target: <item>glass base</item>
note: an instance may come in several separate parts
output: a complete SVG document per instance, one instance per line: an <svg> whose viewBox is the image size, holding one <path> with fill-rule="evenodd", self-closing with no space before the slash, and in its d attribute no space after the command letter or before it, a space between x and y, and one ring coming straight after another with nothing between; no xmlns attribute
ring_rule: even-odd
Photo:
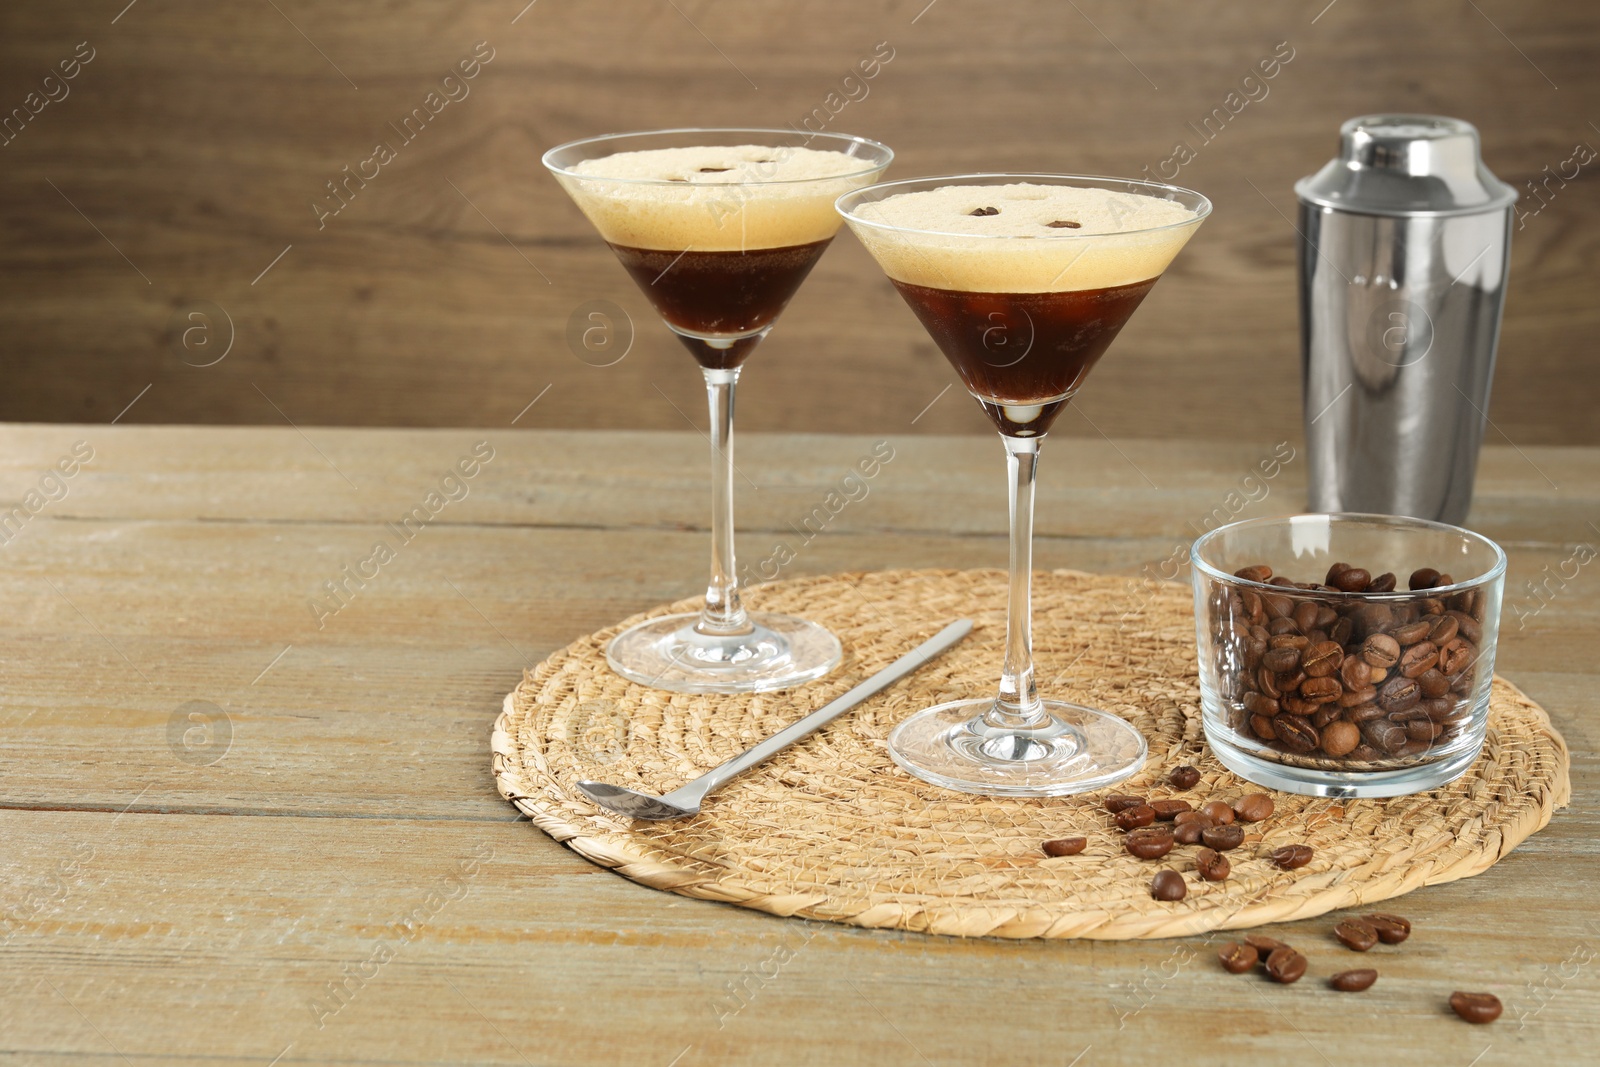
<svg viewBox="0 0 1600 1067"><path fill-rule="evenodd" d="M626 630L613 639L606 652L610 668L626 679L653 688L684 693L749 693L783 689L813 681L827 675L842 659L841 643L830 632L815 623L785 615L751 613L752 631L727 637L701 634L694 629L701 616L687 613L654 618Z"/></svg>
<svg viewBox="0 0 1600 1067"><path fill-rule="evenodd" d="M1254 784L1299 795L1341 798L1387 798L1427 791L1443 786L1464 774L1479 757L1482 740L1454 757L1392 770L1343 772L1288 765L1260 758L1217 736L1218 731L1207 729L1207 740L1212 752L1225 767Z"/></svg>
<svg viewBox="0 0 1600 1067"><path fill-rule="evenodd" d="M1100 710L1058 701L1040 702L1053 721L1037 730L998 729L984 723L981 716L995 703L992 697L944 703L918 713L897 726L888 738L889 752L897 764L914 775L939 786L963 792L1011 796L1056 796L1088 792L1110 786L1135 774L1144 764L1147 748L1144 737L1127 721Z"/></svg>

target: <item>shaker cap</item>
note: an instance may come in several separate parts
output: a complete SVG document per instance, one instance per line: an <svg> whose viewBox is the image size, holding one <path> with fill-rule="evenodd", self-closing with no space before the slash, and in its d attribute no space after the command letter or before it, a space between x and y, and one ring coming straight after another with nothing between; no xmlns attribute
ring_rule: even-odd
<svg viewBox="0 0 1600 1067"><path fill-rule="evenodd" d="M1469 122L1441 116L1397 114L1378 114L1349 119L1341 127L1341 154L1316 173L1295 184L1297 197L1306 204L1355 213L1392 216L1473 214L1504 208L1517 199L1517 191L1494 176L1480 160L1478 130Z"/></svg>

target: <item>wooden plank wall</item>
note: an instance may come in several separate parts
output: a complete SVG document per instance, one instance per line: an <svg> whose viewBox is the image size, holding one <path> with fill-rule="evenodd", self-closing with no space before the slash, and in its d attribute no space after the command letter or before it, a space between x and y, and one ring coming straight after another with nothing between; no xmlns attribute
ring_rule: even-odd
<svg viewBox="0 0 1600 1067"><path fill-rule="evenodd" d="M11 0L0 11L0 114L38 105L0 150L0 420L101 420L144 422L506 426L549 386L517 425L669 429L704 420L698 376L599 241L537 163L544 147L598 131L690 125L789 124L824 106L850 70L885 43L893 57L829 123L895 146L899 177L987 168L1132 173L1158 168L1182 141L1196 151L1177 179L1211 195L1217 212L1118 342L1060 433L1250 440L1296 438L1300 426L1292 182L1330 156L1341 119L1377 109L1455 113L1481 126L1491 167L1526 192L1493 406L1493 442L1600 444L1600 382L1588 354L1600 317L1592 297L1600 237L1591 170L1527 191L1600 137L1590 118L1599 80L1600 12L1578 0L1525 5L1506 0L1309 0L1271 4L929 0L822 0L802 4L717 0L409 0L214 2L203 0ZM965 432L985 426L959 390L943 360L853 239L844 236L824 260L746 376L740 422L747 430ZM488 59L476 79L335 216L317 219L326 183L357 163L481 41ZM626 358L602 368L575 358L565 336L573 310L595 299L615 302L637 327ZM1274 52L1293 56L1209 142L1190 128ZM65 60L77 76L44 82Z"/></svg>

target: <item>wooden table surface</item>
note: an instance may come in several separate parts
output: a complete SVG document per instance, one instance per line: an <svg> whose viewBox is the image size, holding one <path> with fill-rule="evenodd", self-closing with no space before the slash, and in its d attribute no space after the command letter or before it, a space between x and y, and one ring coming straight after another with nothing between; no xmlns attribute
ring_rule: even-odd
<svg viewBox="0 0 1600 1067"><path fill-rule="evenodd" d="M1211 957L1219 938L1137 943L964 941L805 923L654 892L593 866L532 828L495 794L488 728L522 670L577 636L698 587L706 558L704 441L692 433L157 428L92 426L0 427L0 584L9 608L0 629L0 1061L35 1064L877 1064L1412 1063L1590 1063L1600 1040L1595 704L1600 575L1588 562L1600 533L1600 449L1488 448L1472 524L1506 546L1512 559L1498 667L1549 710L1573 749L1574 804L1484 876L1420 891L1392 906L1417 924L1404 948L1374 953L1384 978L1366 995L1335 994L1311 978L1290 988L1224 974ZM1091 440L1045 449L1037 565L1129 573L1167 558L1216 508L1246 516L1290 512L1302 504L1304 458L1297 453L1271 481L1251 481L1251 470L1278 446ZM860 567L1004 565L1003 465L995 440L894 433L894 459L792 566L794 575ZM874 441L863 437L746 435L740 442L742 549L754 553L809 510ZM1355 964L1320 917L1271 931L1308 948L1315 974ZM1495 1026L1473 1028L1448 1015L1444 999L1458 987L1497 992L1507 1009ZM337 611L312 605L381 539L398 547ZM389 527L437 491L436 516L404 545ZM473 447L491 456L468 481L444 481ZM747 988L745 1005L730 1013L729 986Z"/></svg>

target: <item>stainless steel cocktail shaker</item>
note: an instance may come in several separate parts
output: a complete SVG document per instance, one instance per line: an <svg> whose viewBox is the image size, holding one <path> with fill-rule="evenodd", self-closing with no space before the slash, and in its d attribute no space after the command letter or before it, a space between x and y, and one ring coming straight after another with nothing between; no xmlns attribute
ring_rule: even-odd
<svg viewBox="0 0 1600 1067"><path fill-rule="evenodd" d="M1294 186L1300 203L1300 283L1304 394L1310 511L1396 514L1461 524L1468 513L1484 427L1506 283L1512 206L1518 194L1482 165L1476 128L1458 119L1418 115L1372 115L1343 123L1340 156Z"/></svg>

